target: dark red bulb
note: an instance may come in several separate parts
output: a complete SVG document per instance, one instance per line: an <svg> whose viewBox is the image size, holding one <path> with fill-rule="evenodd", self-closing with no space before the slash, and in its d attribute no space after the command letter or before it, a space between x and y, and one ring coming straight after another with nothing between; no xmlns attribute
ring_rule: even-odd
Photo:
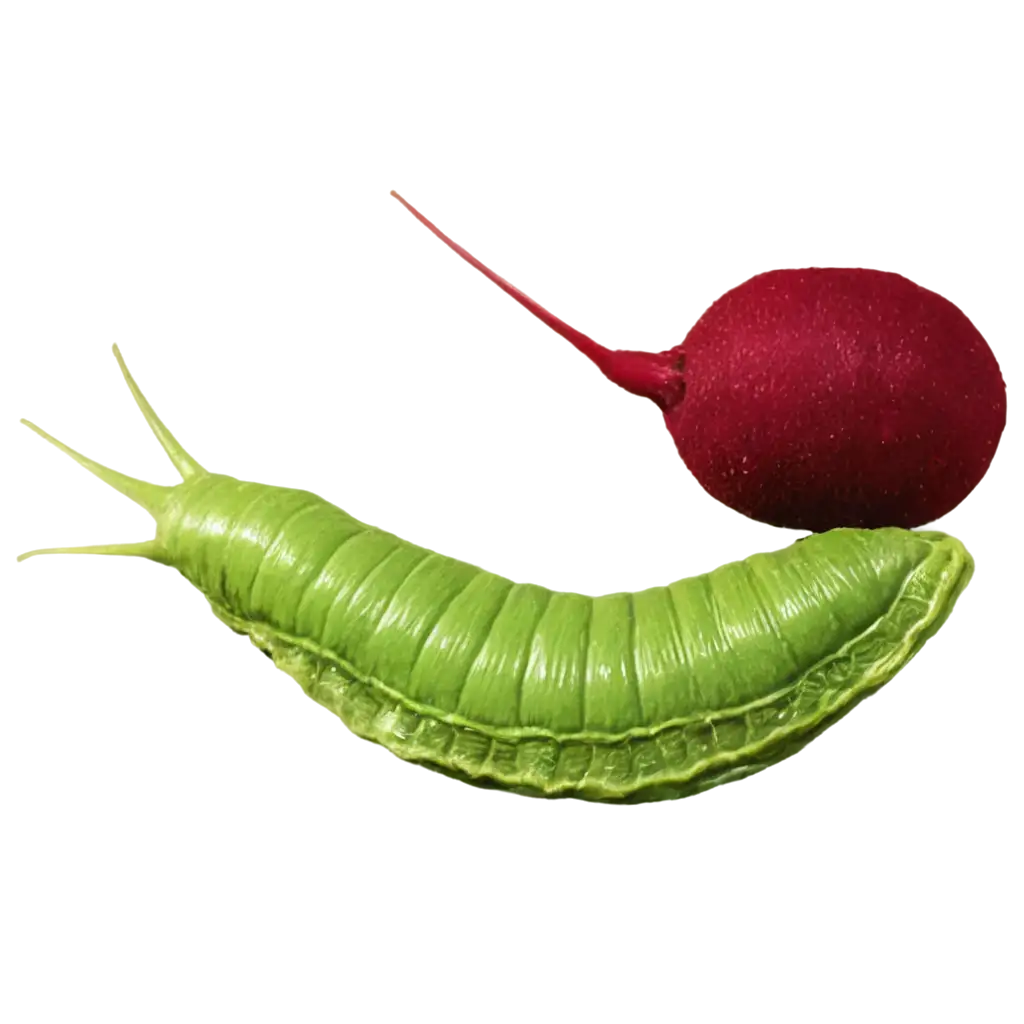
<svg viewBox="0 0 1024 1024"><path fill-rule="evenodd" d="M745 515L774 525L820 531L836 527L918 526L939 518L960 503L979 482L989 466L1005 423L1006 393L995 357L975 327L954 304L898 275L871 269L776 270L757 276L725 294L706 311L677 350L683 357L683 395L664 407L666 423L687 466L711 495Z"/></svg>
<svg viewBox="0 0 1024 1024"><path fill-rule="evenodd" d="M756 276L718 299L701 317L680 345L660 354L608 350L558 319L466 252L406 203L415 215L454 250L588 356L615 384L656 401L686 465L710 495L749 517L778 526L819 532L838 527L915 527L936 520L959 504L981 480L993 457L1005 423L1006 392L996 359L973 323L950 301L896 274L866 269L819 268L772 271Z"/></svg>

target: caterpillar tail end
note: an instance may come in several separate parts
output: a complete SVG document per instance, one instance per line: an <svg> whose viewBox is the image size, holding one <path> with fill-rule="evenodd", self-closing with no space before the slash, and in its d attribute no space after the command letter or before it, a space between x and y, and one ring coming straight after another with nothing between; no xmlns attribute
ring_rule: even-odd
<svg viewBox="0 0 1024 1024"><path fill-rule="evenodd" d="M30 417L16 417L15 428L18 433L28 433L42 446L53 451L76 472L83 473L98 486L135 506L144 516L155 523L167 500L169 488L157 483L135 480L73 451L71 439L61 439L59 429L41 420ZM155 536L141 537L107 538L102 544L61 544L29 545L15 555L14 564L23 568L66 568L100 564L110 567L137 567L166 564L159 539Z"/></svg>
<svg viewBox="0 0 1024 1024"><path fill-rule="evenodd" d="M20 422L69 456L100 479L148 511L154 518L158 519L173 488L154 484L128 476L96 462L66 445L24 417Z"/></svg>
<svg viewBox="0 0 1024 1024"><path fill-rule="evenodd" d="M119 367L137 405L154 435L175 467L184 479L197 475L205 474L205 470L180 444L157 415L130 373L117 345L113 344L112 350Z"/></svg>
<svg viewBox="0 0 1024 1024"><path fill-rule="evenodd" d="M38 569L43 568L60 569L102 566L104 568L153 568L167 564L164 555L155 537L126 537L122 538L109 538L102 544L29 544L14 556L14 564L19 568Z"/></svg>

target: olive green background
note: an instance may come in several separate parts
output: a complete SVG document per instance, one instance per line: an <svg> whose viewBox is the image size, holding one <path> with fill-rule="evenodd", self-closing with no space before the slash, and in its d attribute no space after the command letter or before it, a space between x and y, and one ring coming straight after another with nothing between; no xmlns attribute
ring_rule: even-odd
<svg viewBox="0 0 1024 1024"><path fill-rule="evenodd" d="M389 181L1020 181L1024 164L1020 10L720 11L24 11L0 13L0 413L120 413L123 399L102 346L114 334L160 337L140 372L159 412L210 463L301 477L418 540L553 582L631 582L778 542L698 504L642 410L603 393L561 352L384 205L380 189ZM16 572L11 557L24 542L92 540L138 529L138 518L23 437L3 431L2 593L6 657L0 688L0 1021L649 1020L1012 1021L1024 1010L1018 979L1022 821L1019 810L828 810L556 811L461 792L386 763L313 714L245 649L209 627L202 609L154 572ZM790 763L708 803L1021 803L1024 774L1018 543L1012 536L971 536L980 553L977 589L907 673ZM355 340L307 342L288 356L287 338L312 335ZM264 335L261 342L196 339Z"/></svg>

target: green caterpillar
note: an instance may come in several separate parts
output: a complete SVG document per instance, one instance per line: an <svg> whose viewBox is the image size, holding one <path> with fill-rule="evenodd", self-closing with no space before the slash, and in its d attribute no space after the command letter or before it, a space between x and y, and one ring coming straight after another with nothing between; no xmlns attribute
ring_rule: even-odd
<svg viewBox="0 0 1024 1024"><path fill-rule="evenodd" d="M355 519L309 492L257 484L209 473L181 448L142 395L115 346L114 352L133 397L184 482L171 488L140 481L97 464L24 420L28 426L154 515L157 536L147 542L26 552L136 555L174 567L206 596L218 618L253 642L359 736L380 743L402 758L472 783L538 796L633 802L681 797L752 774L796 752L895 674L942 624L973 571L973 560L958 540L937 532L838 529L663 587L593 598L511 581L407 542Z"/></svg>

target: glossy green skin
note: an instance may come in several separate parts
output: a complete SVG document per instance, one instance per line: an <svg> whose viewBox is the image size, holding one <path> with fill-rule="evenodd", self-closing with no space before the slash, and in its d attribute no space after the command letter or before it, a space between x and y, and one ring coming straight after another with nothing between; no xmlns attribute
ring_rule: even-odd
<svg viewBox="0 0 1024 1024"><path fill-rule="evenodd" d="M787 757L893 676L943 621L971 574L972 561L960 542L943 534L898 530L836 530L660 588L594 598L519 584L424 549L367 525L311 494L206 474L180 485L157 528L165 559L206 595L218 617L251 640L357 734L386 746L399 756L468 781L528 794L631 802L684 796L750 774Z"/></svg>

